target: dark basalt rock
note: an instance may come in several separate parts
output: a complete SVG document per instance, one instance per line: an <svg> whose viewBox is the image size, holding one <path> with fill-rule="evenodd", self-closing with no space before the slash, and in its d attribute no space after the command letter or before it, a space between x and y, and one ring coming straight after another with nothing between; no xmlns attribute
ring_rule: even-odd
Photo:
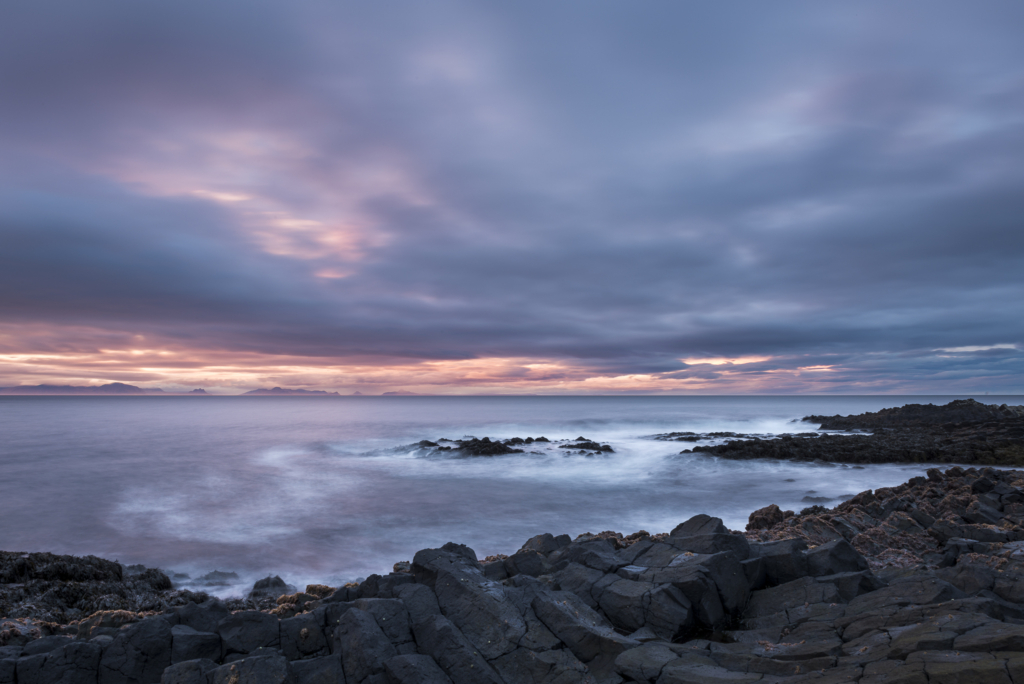
<svg viewBox="0 0 1024 684"><path fill-rule="evenodd" d="M512 448L502 442L492 441L487 437L479 439L458 440L459 446L455 449L466 455L475 456L486 456L501 455L515 453L523 453L523 450Z"/></svg>
<svg viewBox="0 0 1024 684"><path fill-rule="evenodd" d="M575 449L589 451L614 453L614 451L610 445L604 444L604 445L588 440L583 441L576 441L561 445L558 447L564 449Z"/></svg>
<svg viewBox="0 0 1024 684"><path fill-rule="evenodd" d="M807 434L783 435L776 439L731 440L723 444L686 450L680 453L703 453L731 459L776 459L841 463L877 463L900 462L931 463L960 463L1009 466L1024 465L1024 406L988 405L971 400L958 400L944 406L914 404L855 416L840 417L808 416L803 421L821 423L821 429L838 430L872 430L874 434Z"/></svg>
<svg viewBox="0 0 1024 684"><path fill-rule="evenodd" d="M1024 406L990 405L981 403L973 399L955 400L942 406L914 404L851 416L808 416L801 419L806 422L819 423L822 429L837 430L925 427L941 425L980 423L1024 418Z"/></svg>

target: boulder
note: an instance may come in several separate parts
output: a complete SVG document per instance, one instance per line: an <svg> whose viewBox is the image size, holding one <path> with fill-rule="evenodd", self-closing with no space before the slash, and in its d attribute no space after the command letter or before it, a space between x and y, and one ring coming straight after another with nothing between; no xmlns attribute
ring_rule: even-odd
<svg viewBox="0 0 1024 684"><path fill-rule="evenodd" d="M411 652L415 652L409 614L405 605L401 600L377 598L378 599L359 599L353 602L353 606L370 614L392 644L402 652L402 648L408 644L411 648Z"/></svg>
<svg viewBox="0 0 1024 684"><path fill-rule="evenodd" d="M782 510L775 504L770 504L769 506L756 510L750 514L746 530L750 531L770 528L786 519Z"/></svg>
<svg viewBox="0 0 1024 684"><path fill-rule="evenodd" d="M815 576L834 575L840 573L865 571L869 568L865 558L845 540L837 540L826 543L804 552L806 558L808 574Z"/></svg>
<svg viewBox="0 0 1024 684"><path fill-rule="evenodd" d="M646 643L639 647L622 652L615 660L615 667L617 672L631 680L638 682L647 682L652 683L656 681L667 663L677 660L679 656L664 643Z"/></svg>
<svg viewBox="0 0 1024 684"><path fill-rule="evenodd" d="M677 526L670 533L670 537L680 537L713 534L728 534L728 530L724 525L720 518L712 517L705 514L698 514Z"/></svg>
<svg viewBox="0 0 1024 684"><path fill-rule="evenodd" d="M221 639L218 634L198 631L188 626L179 624L172 627L171 664L187 661L204 659L213 660L219 660L222 652Z"/></svg>
<svg viewBox="0 0 1024 684"><path fill-rule="evenodd" d="M455 684L504 684L478 650L447 617L439 614L431 618L414 623L416 642L421 653L431 656Z"/></svg>
<svg viewBox="0 0 1024 684"><path fill-rule="evenodd" d="M637 647L640 643L618 634L607 620L591 609L578 596L570 592L553 592L539 595L532 601L532 606L537 616L553 634L563 642L581 662L587 663L602 655L614 657L627 649Z"/></svg>
<svg viewBox="0 0 1024 684"><path fill-rule="evenodd" d="M262 655L247 658L215 668L208 673L208 684L291 684L293 680L288 662L282 655Z"/></svg>
<svg viewBox="0 0 1024 684"><path fill-rule="evenodd" d="M211 599L199 604L191 601L185 605L175 610L180 624L190 627L199 632L216 632L220 622L231 613L224 602L218 599Z"/></svg>
<svg viewBox="0 0 1024 684"><path fill-rule="evenodd" d="M289 661L328 655L328 643L322 626L316 615L311 613L304 613L280 621L280 645L283 653Z"/></svg>
<svg viewBox="0 0 1024 684"><path fill-rule="evenodd" d="M16 662L16 677L11 677L9 681L21 684L95 684L103 650L98 644L87 642L74 642L49 652L23 657ZM159 673L156 673L156 678L149 681L159 681ZM7 666L9 675L14 673Z"/></svg>
<svg viewBox="0 0 1024 684"><path fill-rule="evenodd" d="M486 659L491 660L514 650L526 631L526 626L518 610L506 599L501 585L488 579L484 576L472 550L467 548L449 544L442 548L419 551L414 557L413 570L417 577L433 588L442 612L476 647Z"/></svg>
<svg viewBox="0 0 1024 684"><path fill-rule="evenodd" d="M176 663L165 669L161 675L160 684L208 684L208 673L217 668L219 664L209 659L196 659Z"/></svg>
<svg viewBox="0 0 1024 684"><path fill-rule="evenodd" d="M276 599L284 595L297 593L297 587L286 583L283 579L278 576L269 576L257 581L248 595L248 599L257 600L265 598Z"/></svg>
<svg viewBox="0 0 1024 684"><path fill-rule="evenodd" d="M546 556L555 551L568 545L571 541L567 534L556 537L549 533L545 533L531 538L522 546L521 550L529 550L538 552Z"/></svg>
<svg viewBox="0 0 1024 684"><path fill-rule="evenodd" d="M172 645L173 636L171 627L166 620L155 617L149 618L125 628L110 644L105 650L99 664L99 684L135 684L141 682L158 682L164 669L171 665Z"/></svg>
<svg viewBox="0 0 1024 684"><path fill-rule="evenodd" d="M234 613L221 620L216 629L222 640L223 654L226 656L233 653L247 654L260 647L269 648L278 648L280 644L280 631L278 618L274 615L252 610Z"/></svg>
<svg viewBox="0 0 1024 684"><path fill-rule="evenodd" d="M371 675L384 672L383 662L399 654L395 647L381 629L371 614L357 608L352 608L343 614L334 632L335 652L341 654L346 681L359 683Z"/></svg>
<svg viewBox="0 0 1024 684"><path fill-rule="evenodd" d="M788 539L780 541L751 545L751 554L763 559L767 582L771 585L783 584L806 576L808 572L806 556L802 552L808 548L805 541L801 539Z"/></svg>

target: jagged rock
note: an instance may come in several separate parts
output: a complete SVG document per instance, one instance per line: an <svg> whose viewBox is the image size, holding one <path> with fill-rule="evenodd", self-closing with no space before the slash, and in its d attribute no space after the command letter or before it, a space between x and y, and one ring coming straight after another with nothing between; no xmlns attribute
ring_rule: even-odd
<svg viewBox="0 0 1024 684"><path fill-rule="evenodd" d="M519 612L505 596L500 585L485 578L471 548L448 545L442 548L419 551L414 557L413 570L417 577L433 588L442 612L480 651L489 661L514 650L526 631L526 626Z"/></svg>
<svg viewBox="0 0 1024 684"><path fill-rule="evenodd" d="M868 569L868 564L864 557L859 553L845 540L836 540L816 547L805 552L808 573L813 576L835 575L841 573L865 571Z"/></svg>

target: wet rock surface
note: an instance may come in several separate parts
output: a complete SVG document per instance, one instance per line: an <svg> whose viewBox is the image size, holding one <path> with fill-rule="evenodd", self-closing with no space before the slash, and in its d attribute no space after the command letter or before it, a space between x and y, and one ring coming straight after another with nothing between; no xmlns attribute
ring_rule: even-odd
<svg viewBox="0 0 1024 684"><path fill-rule="evenodd" d="M988 405L967 398L941 406L913 404L855 416L806 416L804 422L820 424L822 430L870 431L845 434L796 434L767 439L757 437L731 440L723 444L695 447L681 453L702 453L736 460L759 459L775 459L845 463L887 463L891 462L952 463L977 465L1024 466L1024 406Z"/></svg>

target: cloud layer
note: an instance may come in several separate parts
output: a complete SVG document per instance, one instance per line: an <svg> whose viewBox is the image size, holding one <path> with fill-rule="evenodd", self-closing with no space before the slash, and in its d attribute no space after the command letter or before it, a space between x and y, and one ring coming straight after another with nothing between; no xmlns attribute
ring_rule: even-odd
<svg viewBox="0 0 1024 684"><path fill-rule="evenodd" d="M1018 38L1024 10L1019 4L789 2L703 7L656 2L639 7L601 0L583 5L377 2L371 8L319 3L76 3L67 0L0 7L0 384L123 381L146 385L240 389L267 384L350 390L581 392L1024 392L1024 46Z"/></svg>

